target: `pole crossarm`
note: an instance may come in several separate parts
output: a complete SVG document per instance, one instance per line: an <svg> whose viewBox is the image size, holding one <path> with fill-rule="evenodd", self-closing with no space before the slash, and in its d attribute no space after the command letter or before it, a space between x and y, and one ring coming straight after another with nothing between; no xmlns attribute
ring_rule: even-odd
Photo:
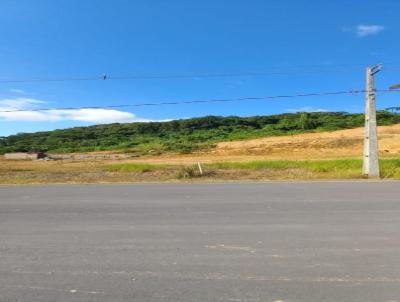
<svg viewBox="0 0 400 302"><path fill-rule="evenodd" d="M371 75L374 75L380 71L383 70L383 66L384 65L380 64L375 66L371 68L370 69Z"/></svg>

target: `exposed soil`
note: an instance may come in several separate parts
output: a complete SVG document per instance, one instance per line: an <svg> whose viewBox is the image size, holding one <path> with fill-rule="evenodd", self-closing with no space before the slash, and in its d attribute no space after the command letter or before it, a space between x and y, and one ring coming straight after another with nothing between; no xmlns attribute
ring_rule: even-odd
<svg viewBox="0 0 400 302"><path fill-rule="evenodd" d="M12 160L0 159L0 184L37 183L91 183L114 182L134 182L185 181L181 176L182 165L192 165L198 162L204 163L221 162L235 162L259 160L318 160L352 158L362 158L363 128L353 129L329 132L303 134L288 136L272 137L230 142L220 142L214 149L187 155L173 154L166 154L158 156L149 156L137 158L130 158L110 156L103 156L101 160L98 155L81 156L77 159L68 159L52 161ZM336 171L311 171L307 169L288 168L274 169L227 169L213 169L210 174L204 175L200 178L195 177L196 181L253 180L294 179L318 179L350 177L354 178L361 177L361 172L355 171L343 175ZM382 158L400 158L400 125L379 127L379 139L380 151ZM146 163L167 165L167 168L162 168L147 172L109 172L106 167L115 163Z"/></svg>
<svg viewBox="0 0 400 302"><path fill-rule="evenodd" d="M247 140L218 143L214 149L209 150L186 155L164 155L144 157L130 160L129 161L178 164L191 163L199 161L206 163L210 162L229 161L272 160L308 160L350 158L361 158L363 147L363 128L356 128L354 129L342 130L329 132L311 133L301 134L286 136L279 136L269 137ZM382 157L400 157L400 124L388 126L382 126L378 128L380 153Z"/></svg>

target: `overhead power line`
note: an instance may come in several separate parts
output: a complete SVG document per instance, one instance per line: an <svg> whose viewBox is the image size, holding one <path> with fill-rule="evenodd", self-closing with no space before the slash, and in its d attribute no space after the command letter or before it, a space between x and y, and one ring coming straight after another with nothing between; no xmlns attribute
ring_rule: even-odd
<svg viewBox="0 0 400 302"><path fill-rule="evenodd" d="M193 104L212 103L226 102L247 101L254 101L269 100L291 98L306 97L325 96L348 95L364 93L367 91L365 90L348 90L346 91L323 92L317 93L303 93L288 95L279 95L259 97L245 97L222 99L191 100L174 101L170 101L149 103L125 104L114 105L96 106L63 107L49 108L16 109L6 110L0 110L0 113L25 112L30 112L62 110L94 109L112 109L130 107L158 106L173 105ZM400 92L395 90L376 90L376 92Z"/></svg>
<svg viewBox="0 0 400 302"><path fill-rule="evenodd" d="M0 83L23 83L46 82L64 82L87 81L101 81L108 80L106 81L125 80L161 80L184 79L210 78L227 77L236 77L255 76L278 75L305 74L315 73L317 71L313 71L303 72L294 71L292 72L252 72L230 73L192 74L168 75L137 75L115 76L111 76L106 74L101 76L79 77L62 77L46 78L4 79L0 79Z"/></svg>
<svg viewBox="0 0 400 302"><path fill-rule="evenodd" d="M118 75L114 76L109 74L98 75L83 77L76 76L70 77L39 77L15 79L0 79L0 83L12 83L57 82L82 81L129 80L158 80L181 79L211 78L226 77L244 77L249 76L253 77L264 76L287 75L319 74L324 73L353 71L363 67L361 66L354 65L352 66L341 66L326 68L322 67L304 68L294 68L290 70L260 71L229 72L221 73L193 73L169 75L156 74L150 75Z"/></svg>
<svg viewBox="0 0 400 302"><path fill-rule="evenodd" d="M79 81L88 81L103 80L104 76L100 77L101 76L97 76L93 77L62 77L56 78L58 77L46 78L35 78L15 79L0 79L0 83L23 83L44 82L58 82Z"/></svg>

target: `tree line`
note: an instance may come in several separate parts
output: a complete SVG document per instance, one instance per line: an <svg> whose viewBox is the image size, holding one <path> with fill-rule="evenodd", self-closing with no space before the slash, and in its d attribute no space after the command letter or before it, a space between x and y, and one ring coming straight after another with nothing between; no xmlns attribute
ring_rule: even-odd
<svg viewBox="0 0 400 302"><path fill-rule="evenodd" d="M219 116L211 116L162 122L143 122L89 126L34 133L22 133L0 138L0 155L9 152L34 152L38 151L56 153L81 152L111 150L121 150L140 155L149 153L154 154L166 152L174 152L187 153L197 150L211 147L216 143L222 141L291 134L316 131L327 131L359 127L364 124L364 114L354 114L343 112L321 112L309 113L304 112L300 113L289 113L276 115L244 117L232 116L225 117ZM388 125L400 122L400 115L387 111L378 111L377 116L379 125Z"/></svg>

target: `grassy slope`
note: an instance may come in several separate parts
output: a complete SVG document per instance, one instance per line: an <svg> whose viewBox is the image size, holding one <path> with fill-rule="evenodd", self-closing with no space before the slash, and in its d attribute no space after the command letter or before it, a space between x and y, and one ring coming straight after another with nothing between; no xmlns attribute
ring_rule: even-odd
<svg viewBox="0 0 400 302"><path fill-rule="evenodd" d="M166 153L170 152L189 153L196 150L208 148L219 142L310 132L328 131L353 128L362 126L364 118L363 114L352 114L340 112L325 112L323 113L309 113L287 114L268 116L244 117L219 117L211 116L207 117L156 123L137 123L101 125L27 134L15 135L0 139L0 153L19 151L31 151L35 150L46 151L54 153L117 150L132 153L137 155ZM383 111L378 113L378 120L381 125L388 125L400 123L400 115Z"/></svg>
<svg viewBox="0 0 400 302"><path fill-rule="evenodd" d="M362 153L362 128L343 130L332 132L320 132L322 127L313 129L293 130L288 133L305 132L315 132L306 134L262 138L244 141L236 141L220 143L212 152L200 152L195 154L150 156L133 159L116 160L112 159L99 160L91 159L84 160L42 161L16 161L0 159L0 184L33 183L88 183L111 182L141 182L194 180L216 181L239 180L291 180L314 179L353 179L362 178L361 169L361 160L352 158L360 158ZM394 159L400 155L400 125L379 127L381 153L382 157L381 164L382 177L400 179L400 159ZM215 128L199 129L190 134L197 136L201 133L206 133L208 138L205 142L216 141ZM241 135L247 131L256 137L262 132L267 131L272 126L268 125L259 129L248 128L241 128ZM203 162L204 175L200 175L198 168L195 164L198 160ZM239 133L236 128L228 133L230 138L237 137L232 134ZM385 123L392 123L399 117L395 115L393 119L384 119ZM282 127L281 121L273 127ZM221 126L217 132L222 130L226 126ZM327 118L323 114L318 118ZM354 122L354 116L348 117ZM104 129L110 129L108 124ZM291 116L295 122L295 116ZM223 119L218 121L225 123ZM322 158L326 160L316 160Z"/></svg>

